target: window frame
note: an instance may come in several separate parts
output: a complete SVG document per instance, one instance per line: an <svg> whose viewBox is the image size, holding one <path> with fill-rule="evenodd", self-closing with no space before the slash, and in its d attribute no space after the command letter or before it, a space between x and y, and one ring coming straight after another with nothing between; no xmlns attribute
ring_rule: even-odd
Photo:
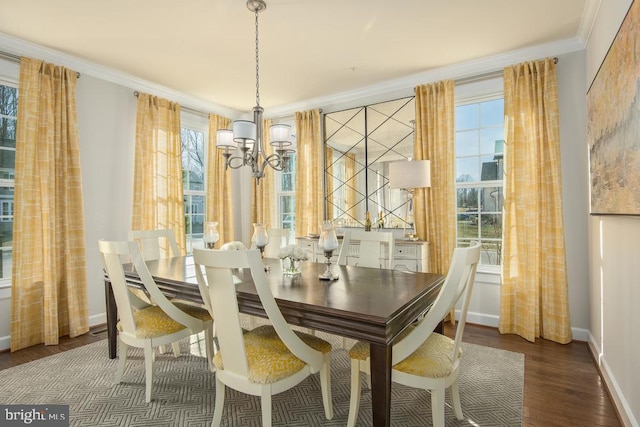
<svg viewBox="0 0 640 427"><path fill-rule="evenodd" d="M182 146L182 133L185 128L203 133L203 164L204 172L203 177L204 181L202 190L192 190L185 188L183 181L183 198L185 201L184 207L185 223L185 247L187 254L191 254L194 247L199 248L203 248L202 233L198 233L188 232L191 222L187 222L188 218L195 215L190 209L193 204L191 201L194 196L198 196L202 197L203 203L203 212L195 214L203 216L203 227L206 220L207 187L208 171L208 163L209 125L208 118L203 115L192 113L182 110L180 127L181 129L181 148ZM181 159L183 154L181 150Z"/></svg>
<svg viewBox="0 0 640 427"><path fill-rule="evenodd" d="M16 96L19 96L19 86L18 81L0 77L0 85L17 89L16 90ZM15 190L15 162L14 164L14 170L13 179L5 178L0 178L0 187L5 188L11 188ZM0 287L5 288L11 288L12 279L11 274L7 277L0 277ZM15 199L11 201L11 213L8 218L0 212L0 218L2 222L13 222L14 205ZM16 130L18 118L16 109L16 115L15 117L3 114L0 114L0 118L14 119L16 123ZM13 247L2 248L4 249L0 252L0 256L4 256L5 249L11 253L11 260L13 255ZM14 162L15 160L15 148L2 147L2 150L13 151L14 153ZM15 198L15 191L14 196Z"/></svg>
<svg viewBox="0 0 640 427"><path fill-rule="evenodd" d="M287 173L292 175L294 178L293 190L283 190L283 176L285 172L281 171L277 171L275 175L274 184L275 188L274 191L276 203L275 204L275 213L277 221L277 228L289 228L285 226L283 215L288 214L282 211L281 207L282 205L282 197L293 197L293 212L290 213L293 217L292 227L290 229L293 235L290 236L290 240L295 238L297 233L295 228L296 222L295 204L297 179L296 178L296 170L292 170ZM294 160L294 161L297 166L297 153L293 153L290 155Z"/></svg>
<svg viewBox="0 0 640 427"><path fill-rule="evenodd" d="M504 189L504 179L500 180L488 180L482 181L480 176L480 181L458 182L456 173L454 185L456 192L456 246L460 246L461 239L458 235L458 190L462 188L472 188L477 189L498 187ZM479 104L500 99L504 100L504 94L503 90L492 90L482 94L477 93L472 96L461 96L455 100L455 108L467 105ZM502 263L498 264L478 264L478 272L495 275L501 274L502 268ZM486 215L494 213L494 211L482 211L479 206L478 211L478 215L482 214ZM454 165L458 158L457 153L457 145L455 145ZM457 136L458 130L456 125L453 130L456 135L456 140L455 144L457 144ZM481 158L487 154L479 151L478 156ZM503 244L502 232L499 240L501 247ZM500 210L500 214L503 220L504 212ZM468 241L468 238L463 238L462 243ZM503 131L503 139L507 138ZM484 241L480 235L481 242L486 242ZM479 131L484 128L478 127ZM502 84L502 78L499 83ZM504 119L503 121L503 129L504 127ZM477 204L480 205L480 200Z"/></svg>

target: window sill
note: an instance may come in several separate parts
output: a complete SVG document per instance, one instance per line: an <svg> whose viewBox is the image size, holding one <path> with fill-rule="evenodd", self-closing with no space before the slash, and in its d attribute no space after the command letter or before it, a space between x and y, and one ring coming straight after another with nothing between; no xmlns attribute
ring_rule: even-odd
<svg viewBox="0 0 640 427"><path fill-rule="evenodd" d="M501 266L497 266L479 265L477 269L476 276L476 282L480 282L490 284L501 285Z"/></svg>

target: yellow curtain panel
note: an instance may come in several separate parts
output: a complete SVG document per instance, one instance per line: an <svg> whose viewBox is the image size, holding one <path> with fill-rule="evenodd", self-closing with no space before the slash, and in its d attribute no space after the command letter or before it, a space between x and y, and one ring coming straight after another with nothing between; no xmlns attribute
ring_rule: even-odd
<svg viewBox="0 0 640 427"><path fill-rule="evenodd" d="M448 80L416 87L416 115L414 149L414 159L419 160L430 160L431 176L431 188L415 189L414 216L416 232L419 237L430 242L429 257L430 272L447 274L451 258L456 245L456 214L455 172L454 81Z"/></svg>
<svg viewBox="0 0 640 427"><path fill-rule="evenodd" d="M181 254L186 254L186 248L184 206L181 151L180 106L176 103L140 92L137 103L136 132L134 170L133 209L132 230L173 229ZM168 244L161 248L163 257L168 257Z"/></svg>
<svg viewBox="0 0 640 427"><path fill-rule="evenodd" d="M319 109L295 113L297 135L296 205L296 231L298 236L303 236L309 233L318 233L320 223L323 219L323 159L323 145L321 133L321 115Z"/></svg>
<svg viewBox="0 0 640 427"><path fill-rule="evenodd" d="M277 202L275 198L274 191L275 170L267 165L264 170L265 175L258 184L256 179L252 179L251 184L251 223L261 223L265 225L269 228L280 228L275 216L275 208L274 204ZM273 154L273 148L270 144L270 133L269 129L272 123L271 119L265 119L263 122L263 148L266 156Z"/></svg>
<svg viewBox="0 0 640 427"><path fill-rule="evenodd" d="M16 140L11 312L11 352L37 344L56 345L60 336L74 337L88 332L87 288L84 217L77 118L76 95L77 72L29 58L21 58L19 84L18 114Z"/></svg>
<svg viewBox="0 0 640 427"><path fill-rule="evenodd" d="M217 131L224 129L230 129L231 123L230 119L214 114L209 114L209 139L207 169L207 177L206 220L219 222L219 228L220 238L216 245L217 249L225 243L234 240L234 227L232 191L232 180L231 171L225 170L225 160L222 154L224 150L216 149Z"/></svg>
<svg viewBox="0 0 640 427"><path fill-rule="evenodd" d="M506 139L505 156L503 252L503 273L501 291L499 329L503 333L515 333L530 341L540 337L566 344L572 340L570 325L563 222L557 82L554 60L550 59L528 62L505 68L504 76L505 130Z"/></svg>

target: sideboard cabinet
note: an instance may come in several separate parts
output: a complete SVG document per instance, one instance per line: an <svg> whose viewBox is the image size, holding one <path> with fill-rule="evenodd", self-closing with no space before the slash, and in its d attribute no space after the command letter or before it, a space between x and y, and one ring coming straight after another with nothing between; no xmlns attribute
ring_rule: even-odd
<svg viewBox="0 0 640 427"><path fill-rule="evenodd" d="M429 242L421 241L395 240L394 261L391 268L404 271L429 272L428 256ZM318 247L318 238L308 237L296 237L296 243L306 251L308 255L308 259L317 262L325 262L324 252ZM347 254L347 265L355 265L359 251L359 241L351 241ZM386 245L383 244L380 257L385 268L389 268L389 262L387 255ZM340 247L333 252L332 262L337 262L342 243L340 238Z"/></svg>

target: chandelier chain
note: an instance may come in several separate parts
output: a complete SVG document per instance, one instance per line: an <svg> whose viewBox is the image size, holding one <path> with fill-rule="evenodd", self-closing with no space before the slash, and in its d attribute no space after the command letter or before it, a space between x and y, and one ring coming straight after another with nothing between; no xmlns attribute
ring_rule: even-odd
<svg viewBox="0 0 640 427"><path fill-rule="evenodd" d="M259 83L259 35L258 14L260 10L256 9L255 14L255 42L256 48L255 46L256 69L256 106L260 106Z"/></svg>

